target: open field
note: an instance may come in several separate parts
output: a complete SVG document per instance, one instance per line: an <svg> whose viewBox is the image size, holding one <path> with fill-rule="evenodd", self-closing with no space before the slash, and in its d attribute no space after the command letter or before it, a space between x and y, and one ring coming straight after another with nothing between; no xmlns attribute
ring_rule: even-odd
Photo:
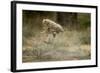
<svg viewBox="0 0 100 73"><path fill-rule="evenodd" d="M88 30L83 31L69 30L65 29L64 32L61 33L56 36L56 38L54 38L51 42L47 43L43 41L45 41L47 37L46 38L45 34L40 33L40 32L35 33L37 34L33 34L36 36L31 36L31 37L26 39L25 37L24 39L24 43L25 45L23 47L23 56L22 58L23 62L35 62L50 61L57 61L72 60L81 60L90 59L91 57L91 51L90 38L90 34Z"/></svg>

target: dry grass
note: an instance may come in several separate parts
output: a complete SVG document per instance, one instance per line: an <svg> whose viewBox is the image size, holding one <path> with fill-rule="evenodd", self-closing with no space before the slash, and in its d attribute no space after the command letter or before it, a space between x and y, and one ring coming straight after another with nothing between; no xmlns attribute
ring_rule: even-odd
<svg viewBox="0 0 100 73"><path fill-rule="evenodd" d="M79 60L90 59L91 55L91 49L89 39L90 39L89 34L87 31L72 31L66 30L62 33L58 34L56 38L54 39L53 40L53 41L49 43L45 43L44 41L46 38L45 33L44 35L42 34L37 33L35 37L31 37L27 39L25 39L26 45L23 46L23 62L33 62L48 61L55 61L70 60Z"/></svg>

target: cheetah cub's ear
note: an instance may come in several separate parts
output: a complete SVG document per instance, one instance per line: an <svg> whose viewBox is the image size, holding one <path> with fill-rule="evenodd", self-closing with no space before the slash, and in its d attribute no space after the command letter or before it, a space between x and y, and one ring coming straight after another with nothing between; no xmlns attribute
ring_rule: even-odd
<svg viewBox="0 0 100 73"><path fill-rule="evenodd" d="M44 24L46 21L46 19L43 19L42 23Z"/></svg>

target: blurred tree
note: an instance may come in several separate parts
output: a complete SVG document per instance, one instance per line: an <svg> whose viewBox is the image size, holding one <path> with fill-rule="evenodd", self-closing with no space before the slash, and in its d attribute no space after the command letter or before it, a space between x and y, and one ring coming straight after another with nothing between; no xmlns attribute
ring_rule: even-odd
<svg viewBox="0 0 100 73"><path fill-rule="evenodd" d="M78 27L77 17L77 13L73 13L69 12L65 13L66 12L60 12L62 13L58 13L58 15L57 19L60 24L69 28L70 29L76 28L77 25Z"/></svg>
<svg viewBox="0 0 100 73"><path fill-rule="evenodd" d="M80 25L80 29L86 29L90 28L91 24L91 17L89 13L78 13L78 22Z"/></svg>
<svg viewBox="0 0 100 73"><path fill-rule="evenodd" d="M35 32L32 31L36 31L37 34L37 32L42 30L43 25L42 24L42 20L46 18L47 18L56 22L60 24L65 28L67 28L73 30L79 28L79 29L83 29L89 27L90 27L90 14L86 13L81 13L67 12L57 12L43 11L35 11L23 10L23 35L27 37L30 36L34 36L35 34Z"/></svg>

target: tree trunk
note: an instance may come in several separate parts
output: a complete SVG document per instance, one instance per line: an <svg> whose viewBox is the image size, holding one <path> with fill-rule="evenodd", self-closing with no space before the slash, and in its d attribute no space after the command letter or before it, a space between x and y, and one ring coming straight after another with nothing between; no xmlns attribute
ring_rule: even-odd
<svg viewBox="0 0 100 73"><path fill-rule="evenodd" d="M59 23L63 26L68 28L69 29L77 28L75 27L78 26L77 17L77 13L68 13L62 12L64 13L60 13L56 14L59 16L57 17L58 23Z"/></svg>

